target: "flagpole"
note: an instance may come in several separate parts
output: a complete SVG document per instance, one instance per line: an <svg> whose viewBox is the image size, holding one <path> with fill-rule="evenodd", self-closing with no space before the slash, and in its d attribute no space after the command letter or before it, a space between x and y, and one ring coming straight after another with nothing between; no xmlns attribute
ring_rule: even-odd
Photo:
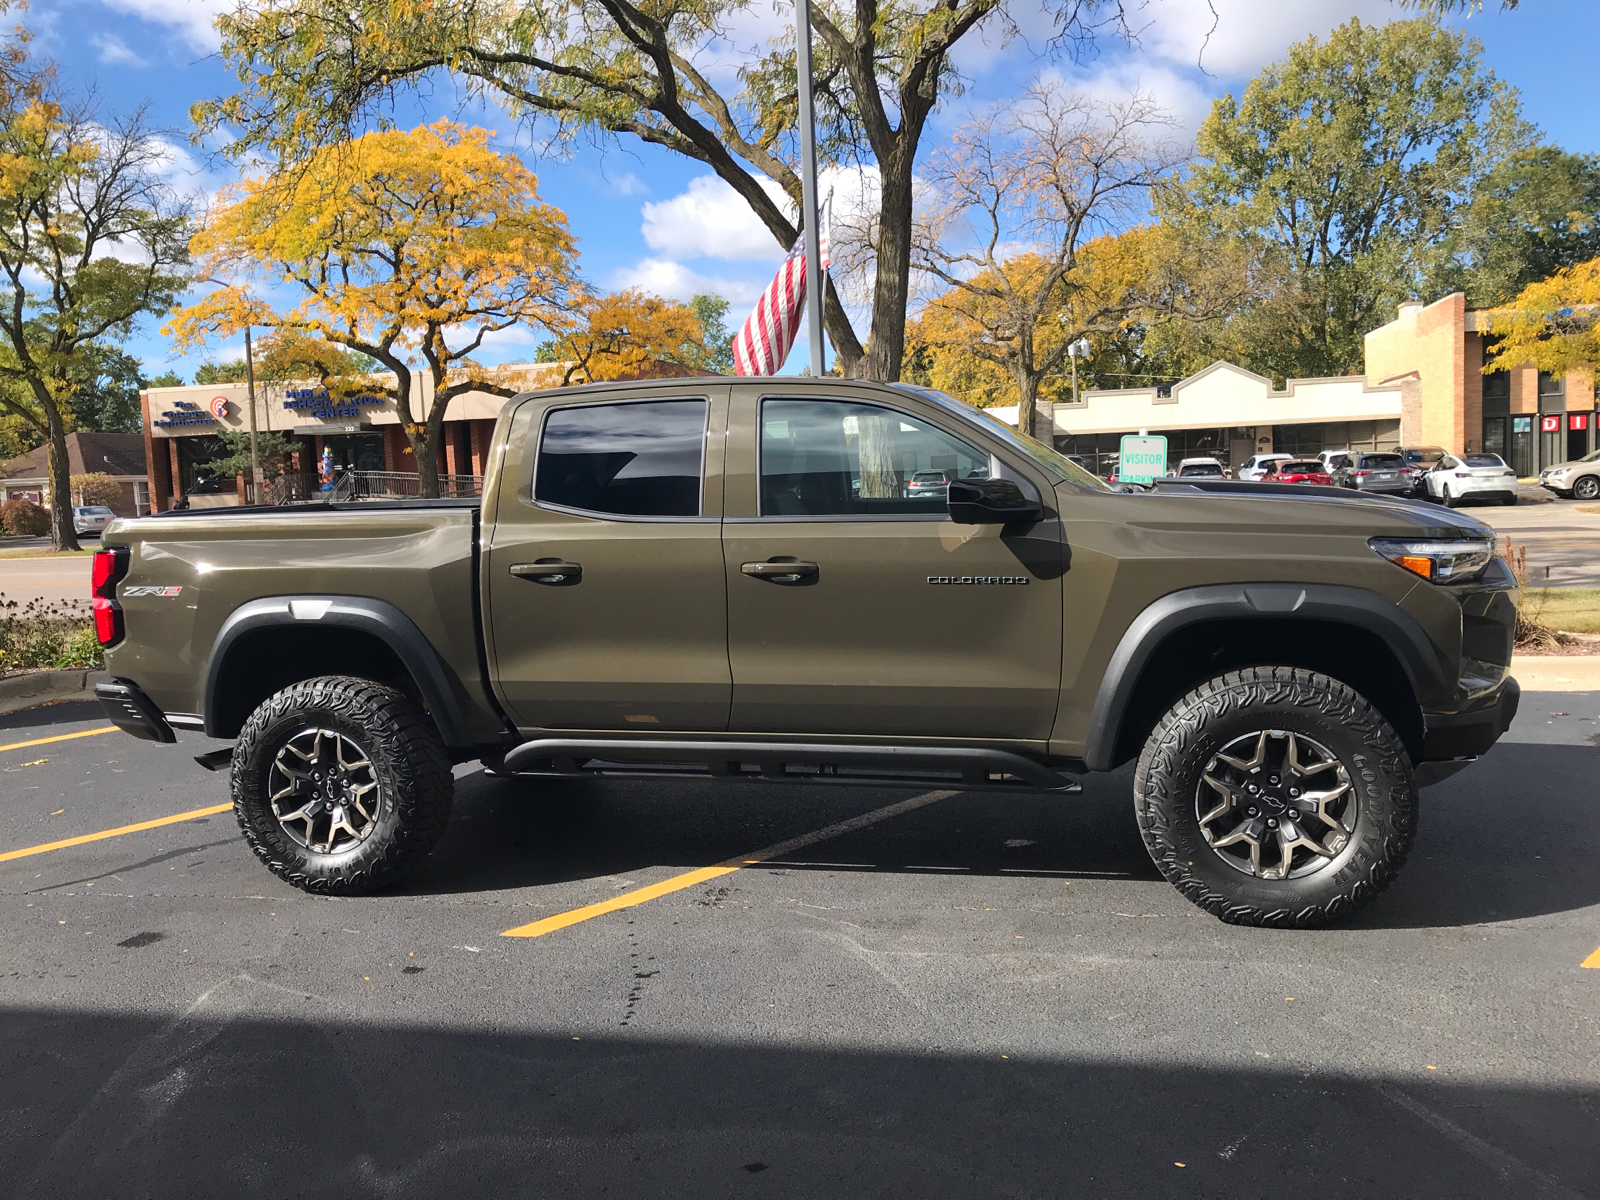
<svg viewBox="0 0 1600 1200"><path fill-rule="evenodd" d="M802 219L805 238L805 254L810 372L816 378L824 373L824 343L822 319L822 283L820 259L820 221L818 208L815 127L812 81L811 29L809 19L809 0L796 0L796 44L802 176Z"/></svg>

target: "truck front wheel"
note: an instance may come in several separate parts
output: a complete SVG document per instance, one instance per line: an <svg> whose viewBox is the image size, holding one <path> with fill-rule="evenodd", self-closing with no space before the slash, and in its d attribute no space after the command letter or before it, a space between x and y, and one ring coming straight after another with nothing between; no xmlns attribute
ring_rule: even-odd
<svg viewBox="0 0 1600 1200"><path fill-rule="evenodd" d="M1313 928L1353 912L1386 888L1403 863L1415 836L1419 803L1407 752L1388 720L1350 687L1326 676L1294 667L1254 667L1211 679L1182 698L1161 719L1145 744L1135 775L1135 809L1145 845L1162 874L1190 900L1230 924Z"/></svg>
<svg viewBox="0 0 1600 1200"><path fill-rule="evenodd" d="M273 695L249 717L233 750L230 782L236 814L249 847L274 874L307 892L353 896L375 891L400 879L429 853L445 829L452 803L453 781L449 758L435 729L415 703L394 688L359 678L332 676L303 681Z"/></svg>

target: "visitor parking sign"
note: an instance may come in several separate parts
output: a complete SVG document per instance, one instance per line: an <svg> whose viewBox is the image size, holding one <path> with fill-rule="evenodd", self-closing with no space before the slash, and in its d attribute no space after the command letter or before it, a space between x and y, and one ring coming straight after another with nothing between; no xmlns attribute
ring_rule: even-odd
<svg viewBox="0 0 1600 1200"><path fill-rule="evenodd" d="M1167 474L1167 439L1163 436L1129 436L1122 437L1119 467L1119 482L1150 484Z"/></svg>

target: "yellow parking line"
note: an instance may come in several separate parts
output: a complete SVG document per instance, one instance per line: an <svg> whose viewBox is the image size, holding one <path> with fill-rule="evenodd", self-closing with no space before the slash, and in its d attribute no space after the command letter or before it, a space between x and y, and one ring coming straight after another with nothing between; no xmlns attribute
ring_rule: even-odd
<svg viewBox="0 0 1600 1200"><path fill-rule="evenodd" d="M952 791L932 791L828 826L761 850L711 866L696 869L597 903L564 912L505 931L500 936L534 938L612 912L638 905L654 899L783 855L806 846L866 827L956 794Z"/></svg>
<svg viewBox="0 0 1600 1200"><path fill-rule="evenodd" d="M0 745L0 752L30 747L55 742L93 736L118 730L116 726L107 726L74 733L43 738L4 745Z"/></svg>
<svg viewBox="0 0 1600 1200"><path fill-rule="evenodd" d="M186 821L219 814L231 810L233 805L228 803L164 817L21 849L0 853L0 862L16 859Z"/></svg>
<svg viewBox="0 0 1600 1200"><path fill-rule="evenodd" d="M1585 968L1591 968L1600 969L1600 948L1597 948L1589 957L1584 960L1581 966Z"/></svg>

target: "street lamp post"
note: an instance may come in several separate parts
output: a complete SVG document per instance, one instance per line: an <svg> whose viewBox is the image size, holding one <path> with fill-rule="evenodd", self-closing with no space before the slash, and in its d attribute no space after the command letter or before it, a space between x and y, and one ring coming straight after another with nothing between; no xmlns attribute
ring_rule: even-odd
<svg viewBox="0 0 1600 1200"><path fill-rule="evenodd" d="M1072 373L1072 395L1073 403L1076 407L1079 400L1079 390L1077 370L1077 361L1079 357L1087 357L1089 353L1089 344L1086 338L1081 338L1069 345L1068 352Z"/></svg>
<svg viewBox="0 0 1600 1200"><path fill-rule="evenodd" d="M251 327L247 325L245 329L245 351L249 416L252 489L252 502L258 504L262 502L261 492L263 481L259 460L257 429L256 398Z"/></svg>

